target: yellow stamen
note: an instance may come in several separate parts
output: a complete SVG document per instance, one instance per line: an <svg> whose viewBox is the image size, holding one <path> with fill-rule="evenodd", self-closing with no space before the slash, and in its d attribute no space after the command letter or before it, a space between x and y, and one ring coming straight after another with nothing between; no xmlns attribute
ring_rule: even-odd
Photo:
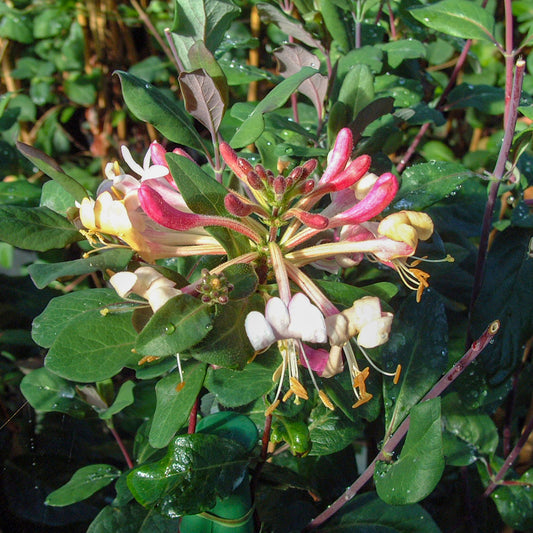
<svg viewBox="0 0 533 533"><path fill-rule="evenodd" d="M291 389L289 389L285 394L282 399L283 402L286 402L294 393L295 392Z"/></svg>
<svg viewBox="0 0 533 533"><path fill-rule="evenodd" d="M399 381L402 368L400 364L398 364L393 380L393 384L395 384L396 385Z"/></svg>
<svg viewBox="0 0 533 533"><path fill-rule="evenodd" d="M370 393L365 392L365 394L351 407L353 408L357 408L366 403L372 399L373 395Z"/></svg>
<svg viewBox="0 0 533 533"><path fill-rule="evenodd" d="M329 409L333 411L335 408L333 404L327 395L323 390L319 390L319 396L323 404Z"/></svg>
<svg viewBox="0 0 533 533"><path fill-rule="evenodd" d="M366 388L365 381L369 376L369 367L366 367L366 368L358 373L354 378L353 383L353 387L355 388L359 388L363 397L366 393Z"/></svg>
<svg viewBox="0 0 533 533"><path fill-rule="evenodd" d="M183 389L185 385L185 381L183 381L179 383L175 388L176 391L179 392Z"/></svg>
<svg viewBox="0 0 533 533"><path fill-rule="evenodd" d="M270 416L276 409L279 405L281 400L277 399L265 410L265 416Z"/></svg>
<svg viewBox="0 0 533 533"><path fill-rule="evenodd" d="M150 363L159 359L161 357L155 356L145 356L139 360L138 365L141 366L147 363Z"/></svg>
<svg viewBox="0 0 533 533"><path fill-rule="evenodd" d="M302 399L304 400L308 400L308 395L306 390L300 382L294 377L290 377L289 381L291 385L291 389L297 397Z"/></svg>

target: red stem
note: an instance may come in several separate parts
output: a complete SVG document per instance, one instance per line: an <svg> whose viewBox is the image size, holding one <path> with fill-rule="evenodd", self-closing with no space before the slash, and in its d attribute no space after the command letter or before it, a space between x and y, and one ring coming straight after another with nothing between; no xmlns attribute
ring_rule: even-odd
<svg viewBox="0 0 533 533"><path fill-rule="evenodd" d="M112 425L107 425L110 431L118 445L125 460L129 469L133 469L134 465L132 460L120 436L116 430Z"/></svg>
<svg viewBox="0 0 533 533"><path fill-rule="evenodd" d="M384 445L382 449L372 462L355 482L330 506L309 523L304 531L310 531L318 527L328 520L359 492L366 483L372 478L377 462L387 458L404 437L408 430L409 426L409 416L407 416L392 436ZM490 342L499 329L499 321L492 322L478 340L474 342L470 348L463 356L435 385L420 401L419 403L435 398L444 392L476 358Z"/></svg>
<svg viewBox="0 0 533 533"><path fill-rule="evenodd" d="M199 397L197 397L195 402L192 408L189 418L188 434L194 434L196 430L197 421L197 417L199 408Z"/></svg>

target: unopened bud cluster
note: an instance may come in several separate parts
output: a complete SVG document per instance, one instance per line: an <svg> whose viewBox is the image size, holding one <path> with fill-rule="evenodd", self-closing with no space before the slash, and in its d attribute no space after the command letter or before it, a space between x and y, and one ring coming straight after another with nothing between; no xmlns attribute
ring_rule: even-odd
<svg viewBox="0 0 533 533"><path fill-rule="evenodd" d="M226 304L229 299L228 294L233 289L233 285L228 281L224 274L210 274L209 270L205 269L202 269L202 277L196 290L201 296L201 301L209 305L218 304Z"/></svg>

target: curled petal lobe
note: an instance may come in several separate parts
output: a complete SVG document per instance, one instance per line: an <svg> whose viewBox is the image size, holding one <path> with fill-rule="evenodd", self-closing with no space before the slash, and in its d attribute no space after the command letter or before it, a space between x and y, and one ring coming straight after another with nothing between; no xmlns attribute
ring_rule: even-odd
<svg viewBox="0 0 533 533"><path fill-rule="evenodd" d="M397 241L404 242L413 248L416 248L419 239L426 240L433 234L433 222L428 214L412 211L402 211L388 216L380 222L378 229L379 234Z"/></svg>
<svg viewBox="0 0 533 533"><path fill-rule="evenodd" d="M277 339L269 323L263 314L257 311L251 311L247 316L245 320L245 330L254 350L259 351L263 350L272 344Z"/></svg>
<svg viewBox="0 0 533 533"><path fill-rule="evenodd" d="M305 341L319 343L326 342L327 338L325 322L323 315L317 307L313 305L305 295L301 293L297 293L292 298L289 304L290 324L291 331L296 338L300 338Z"/></svg>
<svg viewBox="0 0 533 533"><path fill-rule="evenodd" d="M309 364L309 368L318 374L319 376L324 377L324 372L328 364L330 356L329 352L323 348L315 349L307 345L303 344L303 349L304 349L306 358L301 358L301 363L303 366L307 366L306 359Z"/></svg>
<svg viewBox="0 0 533 533"><path fill-rule="evenodd" d="M381 345L388 341L393 318L392 313L386 313L383 317L368 323L363 326L357 338L357 341L359 345L365 348L373 348Z"/></svg>
<svg viewBox="0 0 533 533"><path fill-rule="evenodd" d="M279 297L274 297L269 299L265 308L265 315L266 319L271 326L275 334L278 339L290 338L289 328L291 320L288 309L284 302Z"/></svg>

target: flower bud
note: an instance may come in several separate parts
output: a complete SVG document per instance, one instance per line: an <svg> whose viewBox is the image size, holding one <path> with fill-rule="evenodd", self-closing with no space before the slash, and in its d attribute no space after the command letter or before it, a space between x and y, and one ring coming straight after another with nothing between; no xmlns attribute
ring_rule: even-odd
<svg viewBox="0 0 533 533"><path fill-rule="evenodd" d="M253 210L252 206L243 202L241 198L229 192L224 199L224 204L228 212L238 217L243 217L247 216L251 214Z"/></svg>

